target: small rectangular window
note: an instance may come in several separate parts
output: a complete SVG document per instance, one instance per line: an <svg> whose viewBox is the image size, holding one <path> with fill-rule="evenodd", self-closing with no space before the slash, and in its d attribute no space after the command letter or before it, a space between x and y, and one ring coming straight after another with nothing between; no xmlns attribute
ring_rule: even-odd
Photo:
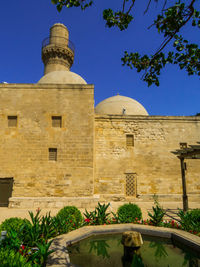
<svg viewBox="0 0 200 267"><path fill-rule="evenodd" d="M52 161L57 161L57 148L49 148L49 160Z"/></svg>
<svg viewBox="0 0 200 267"><path fill-rule="evenodd" d="M134 146L134 136L132 135L126 135L126 143L127 147Z"/></svg>
<svg viewBox="0 0 200 267"><path fill-rule="evenodd" d="M127 173L126 176L126 195L129 196L136 196L136 178L134 173Z"/></svg>
<svg viewBox="0 0 200 267"><path fill-rule="evenodd" d="M17 116L8 116L8 127L17 127Z"/></svg>
<svg viewBox="0 0 200 267"><path fill-rule="evenodd" d="M52 116L52 127L57 127L61 128L62 126L62 117L60 116Z"/></svg>

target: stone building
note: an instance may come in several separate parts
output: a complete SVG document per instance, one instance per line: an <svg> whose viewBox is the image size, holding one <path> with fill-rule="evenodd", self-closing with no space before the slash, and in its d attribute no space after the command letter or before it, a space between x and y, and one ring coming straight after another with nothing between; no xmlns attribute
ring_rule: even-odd
<svg viewBox="0 0 200 267"><path fill-rule="evenodd" d="M74 57L74 51L73 46L69 39L67 28L62 24L57 23L50 29L50 37L44 40L42 50L42 58L45 68L43 77L35 84L0 84L0 190L0 206L7 205L11 207L29 208L36 207L62 207L66 205L75 205L79 207L92 207L99 201L114 202L139 202L152 200L152 196L156 194L161 201L181 201L182 195L182 189L179 160L170 152L180 147L179 143L195 144L200 138L200 116L150 116L142 105L133 99L119 95L111 97L101 102L94 109L94 86L86 83L84 79L70 70ZM190 201L200 201L200 159L195 160L187 160L187 188Z"/></svg>

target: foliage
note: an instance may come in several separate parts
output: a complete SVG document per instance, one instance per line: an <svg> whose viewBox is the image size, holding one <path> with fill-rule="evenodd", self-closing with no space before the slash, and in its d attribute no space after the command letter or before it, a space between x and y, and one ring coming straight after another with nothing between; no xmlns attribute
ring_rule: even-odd
<svg viewBox="0 0 200 267"><path fill-rule="evenodd" d="M18 252L17 253L15 252L17 251L6 248L6 249L1 248L0 251L0 261L1 267L32 267L34 266L30 263L26 261L28 260L24 257ZM35 266L37 266L36 264Z"/></svg>
<svg viewBox="0 0 200 267"><path fill-rule="evenodd" d="M110 203L106 204L102 204L102 206L98 201L98 205L99 206L95 207L95 210L91 212L88 212L86 209L84 215L86 219L85 220L85 224L89 224L98 225L106 224L109 220L110 223L110 219L109 216L111 214L107 212L107 210L110 205Z"/></svg>
<svg viewBox="0 0 200 267"><path fill-rule="evenodd" d="M25 223L29 223L30 222L26 219L23 219L15 217L14 218L10 218L3 221L0 226L0 234L2 230L3 231L7 231L8 234L11 230L19 233L21 228Z"/></svg>
<svg viewBox="0 0 200 267"><path fill-rule="evenodd" d="M117 212L118 218L119 216L119 221L122 223L129 223L137 221L135 220L140 220L142 217L142 213L140 208L135 204L129 203L130 204L125 204L119 207Z"/></svg>
<svg viewBox="0 0 200 267"><path fill-rule="evenodd" d="M199 11L195 10L193 6L195 1L191 1L190 5L187 6L183 1L178 1L172 6L168 8L163 12L157 16L157 18L154 22L153 26L157 28L158 33L162 33L165 39L164 40L160 47L154 55L148 56L147 55L141 56L137 53L130 53L130 54L126 51L124 56L122 59L123 65L127 65L132 68L132 66L136 68L138 72L144 71L143 80L147 82L149 87L153 83L158 86L159 84L159 77L161 69L164 68L167 63L173 64L177 64L181 70L185 69L189 75L195 74L200 75L200 50L197 44L189 44L188 40L184 39L179 33L182 27L191 20L193 27L200 26L200 15ZM170 51L166 55L162 52L168 43L173 40L174 49Z"/></svg>
<svg viewBox="0 0 200 267"><path fill-rule="evenodd" d="M164 39L157 51L150 56L146 55L141 56L138 52L129 52L125 51L123 58L121 59L123 64L132 68L136 68L137 72L144 72L142 78L149 86L153 84L159 86L159 76L163 68L168 64L177 64L181 70L183 69L190 75L200 75L200 50L197 44L190 43L179 34L182 29L188 24L193 27L200 27L200 11L194 8L194 6L197 0L183 1L185 0L176 0L172 1L164 0L154 0L154 2L164 2L163 7L160 13L149 28L153 26L157 29L158 33L163 35ZM106 26L110 28L115 26L118 27L121 31L127 29L130 23L133 19L133 8L136 0L121 0L122 4L122 9L115 11L111 8L103 10L103 17L106 22ZM92 0L51 0L52 3L56 5L58 11L60 12L64 6L68 8L75 7L81 7L83 10L91 5L96 1ZM164 48L170 43L172 44L170 51L164 54ZM144 14L148 11L150 5L153 0L149 0Z"/></svg>
<svg viewBox="0 0 200 267"><path fill-rule="evenodd" d="M153 211L152 213L148 212L148 214L150 217L150 223L155 226L161 226L162 224L163 218L165 214L164 210L162 208L158 202L157 198L156 200L155 198L154 201L155 206L152 207Z"/></svg>
<svg viewBox="0 0 200 267"><path fill-rule="evenodd" d="M76 229L80 227L81 226L82 218L81 221L77 222L77 220L73 215L69 215L68 217L63 220L61 217L56 216L54 219L54 224L58 232L58 234L63 234Z"/></svg>
<svg viewBox="0 0 200 267"><path fill-rule="evenodd" d="M183 229L187 231L193 231L197 233L199 233L200 231L200 209L193 209L195 210L188 211L185 213L181 210L180 209L178 214L181 220L180 222Z"/></svg>
<svg viewBox="0 0 200 267"><path fill-rule="evenodd" d="M57 216L56 216L52 218L55 231L56 231L55 236L66 233L68 232L67 225L65 224L67 224L66 220L64 220L61 218Z"/></svg>
<svg viewBox="0 0 200 267"><path fill-rule="evenodd" d="M60 232L61 233L67 233L67 232L78 228L81 224L83 219L81 213L78 208L77 208L74 206L66 206L60 210L56 216L55 220L55 224L57 225Z"/></svg>
<svg viewBox="0 0 200 267"><path fill-rule="evenodd" d="M38 210L34 216L33 212L29 212L30 217L32 222L28 224L24 224L23 228L22 229L24 244L28 245L28 246L32 247L36 246L36 243L41 242L39 241L46 240L45 241L60 234L58 224L58 219L55 217L51 217L50 212L48 213L44 216L40 216L40 210ZM61 223L60 221L59 219L59 223Z"/></svg>
<svg viewBox="0 0 200 267"><path fill-rule="evenodd" d="M0 244L0 248L7 248L13 250L18 251L22 242L21 238L20 240L19 238L19 234L17 232L10 230L7 234L6 238L1 241Z"/></svg>
<svg viewBox="0 0 200 267"><path fill-rule="evenodd" d="M48 241L50 242L42 240L41 242L36 244L38 249L29 257L29 261L30 261L35 264L39 264L38 265L44 267L46 266L46 262L49 255L55 251L53 250L49 250L50 246L53 241L54 240Z"/></svg>
<svg viewBox="0 0 200 267"><path fill-rule="evenodd" d="M88 7L92 5L93 3L93 1L87 0L51 0L52 3L56 5L58 11L60 12L62 10L63 6L66 6L67 8L74 7L81 7L82 11L83 10Z"/></svg>
<svg viewBox="0 0 200 267"><path fill-rule="evenodd" d="M16 267L20 266L30 267L28 266L37 267L46 266L47 257L54 251L49 249L52 242L47 240L66 231L70 231L75 229L81 225L82 219L80 211L75 207L71 206L67 206L58 213L56 217L51 217L49 213L44 216L40 216L40 211L38 210L35 215L31 212L29 212L31 221L23 220L23 225L19 219L19 227L16 226L17 218L12 218L3 223L3 225L8 228L3 228L8 231L6 238L0 242L0 262L2 267ZM113 219L110 218L111 213L107 212L110 203L106 204L98 204L94 211L90 212L86 210L84 214L86 216L84 225L93 225L113 223L119 223L132 222L142 224L168 227L186 230L192 233L200 235L200 209L191 210L185 213L180 210L179 215L181 219L180 223L175 222L174 220L168 221L162 221L164 212L155 197L155 207L153 207L153 214L149 213L151 220L141 220L142 214L140 208L136 205L131 203L122 205L118 210L117 214L112 213ZM107 257L107 244L103 242L96 242L96 241L91 244L90 250L104 257ZM156 256L161 257L165 256L165 251L159 246L157 246ZM14 225L14 230L10 229L12 224ZM153 243L151 247L156 247Z"/></svg>
<svg viewBox="0 0 200 267"><path fill-rule="evenodd" d="M39 214L40 214L40 211L37 211L36 215L34 216L33 212L29 212L29 214L31 218L31 223L30 225L26 224L23 226L22 230L24 234L24 244L28 245L28 246L32 247L36 246L36 243L43 238L41 228L41 223L40 225L41 218Z"/></svg>
<svg viewBox="0 0 200 267"><path fill-rule="evenodd" d="M0 248L6 251L11 253L11 259L13 255L13 263L17 265L13 265L9 264L4 266L26 266L22 261L22 263L18 263L21 259L22 254L24 260L33 264L29 266L46 266L46 262L48 255L54 251L48 251L52 241L48 242L47 240L52 237L56 235L57 232L54 226L54 218L51 217L49 213L44 216L40 217L40 210L38 210L35 215L31 212L29 212L31 218L31 222L24 220L23 224L20 225L19 229L9 230L5 239L0 242ZM10 226L12 224L5 224ZM9 220L12 222L15 220ZM33 247L37 247L34 250Z"/></svg>

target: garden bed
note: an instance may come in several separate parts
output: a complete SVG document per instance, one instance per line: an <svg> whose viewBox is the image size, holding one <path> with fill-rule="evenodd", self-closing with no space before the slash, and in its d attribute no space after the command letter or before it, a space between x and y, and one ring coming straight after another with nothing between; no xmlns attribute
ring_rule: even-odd
<svg viewBox="0 0 200 267"><path fill-rule="evenodd" d="M0 241L0 267L12 266L29 267L45 267L47 263L51 266L57 265L66 266L67 252L66 254L67 246L75 242L92 235L120 233L129 230L139 231L143 234L169 238L180 241L184 244L200 252L200 210L196 209L185 213L179 209L179 221L170 220L166 221L163 220L165 212L155 200L155 204L152 208L152 212L148 213L150 219L142 220L142 213L139 207L135 204L131 203L120 206L117 213L108 212L109 204L99 204L94 210L89 212L86 210L83 216L77 208L73 206L67 206L60 210L56 216L52 217L49 213L44 216L40 216L40 210L38 209L35 214L29 211L30 217L30 221L25 219L15 218L11 218L4 221L0 226L0 231L8 231L5 239Z"/></svg>

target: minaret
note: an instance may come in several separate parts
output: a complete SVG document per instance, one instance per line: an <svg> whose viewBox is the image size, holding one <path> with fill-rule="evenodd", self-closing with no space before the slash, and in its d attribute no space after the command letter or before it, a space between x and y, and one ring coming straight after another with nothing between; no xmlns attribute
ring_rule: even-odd
<svg viewBox="0 0 200 267"><path fill-rule="evenodd" d="M47 38L43 41L42 46L42 60L44 64L44 75L51 72L56 71L69 71L73 63L74 59L74 46L69 40L69 34L68 30L66 26L60 23L55 23L50 29L50 37Z"/></svg>

